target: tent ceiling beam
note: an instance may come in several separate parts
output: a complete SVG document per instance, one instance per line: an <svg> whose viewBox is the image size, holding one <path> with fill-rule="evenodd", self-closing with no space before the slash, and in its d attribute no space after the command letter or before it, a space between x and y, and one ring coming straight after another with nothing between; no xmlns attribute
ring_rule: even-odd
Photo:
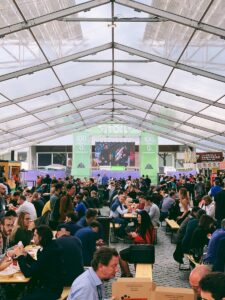
<svg viewBox="0 0 225 300"><path fill-rule="evenodd" d="M127 80L133 81L140 84L144 86L148 86L163 91L173 94L177 96L182 96L182 97L194 100L200 102L210 105L215 105L213 106L219 107L225 109L225 104L211 101L211 100L191 94L183 92L182 91L166 87L165 87L162 85L157 84L153 82L148 81L134 76L126 74L121 72L115 71L114 75L123 78Z"/></svg>
<svg viewBox="0 0 225 300"><path fill-rule="evenodd" d="M203 131L206 131L215 135L220 135L221 133L217 131L210 129L197 125L195 125L185 121L184 122L172 117L164 115L159 113L153 112L151 110L150 115L152 115L161 118L162 118L169 121L178 123L182 125L186 125L191 127L194 128L199 129ZM131 104L129 104L132 108L136 109L145 113L149 112L148 111L135 105ZM121 104L123 105L129 105L126 102L124 102L120 100L116 99L116 102ZM145 121L144 118L143 121Z"/></svg>
<svg viewBox="0 0 225 300"><path fill-rule="evenodd" d="M174 110L189 114L192 116L195 116L218 123L224 124L225 126L225 121L220 119L207 116L201 113L186 109L167 103L162 102L158 100L151 99L147 97L142 96L135 93L126 91L122 89L116 88L115 89L116 91L138 99L146 101L152 104L156 104L165 108L169 108Z"/></svg>
<svg viewBox="0 0 225 300"><path fill-rule="evenodd" d="M171 21L186 26L193 28L197 30L202 31L218 36L222 38L225 38L225 30L221 28L216 27L212 25L207 24L182 16L175 14L171 12L159 9L139 2L128 0L115 0L115 2L121 5L140 11Z"/></svg>
<svg viewBox="0 0 225 300"><path fill-rule="evenodd" d="M0 82L25 75L30 75L34 73L35 72L43 70L48 68L52 68L55 66L66 63L67 62L73 61L79 58L98 53L99 52L113 48L112 47L112 43L108 43L103 45L99 46L86 50L61 58L48 62L40 64L36 66L29 67L18 71L13 72L0 76Z"/></svg>
<svg viewBox="0 0 225 300"><path fill-rule="evenodd" d="M99 74L92 76L76 81L60 86L53 88L41 91L42 92L39 92L31 94L18 98L8 101L1 103L0 102L0 107L3 107L8 105L15 104L26 101L31 100L31 99L40 97L61 91L67 89L81 85L85 85L87 83L104 78L112 75L112 71L108 71L110 72L107 72Z"/></svg>
<svg viewBox="0 0 225 300"><path fill-rule="evenodd" d="M218 81L225 82L225 76L224 76L206 71L205 70L193 67L177 62L148 53L124 45L118 43L114 43L114 48L128 53L134 55L159 63L169 66L173 68L179 69L184 71L189 72L195 75L198 75L216 80Z"/></svg>
<svg viewBox="0 0 225 300"><path fill-rule="evenodd" d="M209 146L208 148L207 146L200 144L202 143L193 143L191 140L187 139L178 139L177 136L170 133L164 133L159 130L151 129L147 127L142 124L140 129L140 125L137 126L137 129L142 130L144 129L152 133L154 133L160 136L166 137L168 140L168 138L175 141L181 142L185 144L204 149L213 150L217 150L218 152L218 148ZM132 126L132 124L133 123L126 122ZM124 120L119 117L116 117L122 120ZM221 148L222 151L225 148ZM135 119L135 116L134 117Z"/></svg>
<svg viewBox="0 0 225 300"><path fill-rule="evenodd" d="M3 37L9 34L10 34L23 30L30 29L30 28L56 20L60 18L79 13L80 12L87 11L93 8L106 4L110 2L109 0L92 0L94 1L90 1L76 5L66 8L47 14L34 18L29 20L5 27L0 29L0 36Z"/></svg>

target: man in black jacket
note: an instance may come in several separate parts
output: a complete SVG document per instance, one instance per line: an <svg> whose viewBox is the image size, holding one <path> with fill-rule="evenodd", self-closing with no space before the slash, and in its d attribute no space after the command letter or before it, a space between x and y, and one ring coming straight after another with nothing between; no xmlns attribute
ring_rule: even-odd
<svg viewBox="0 0 225 300"><path fill-rule="evenodd" d="M64 223L64 224L59 225L57 229L57 237L56 242L61 249L62 249L63 261L64 278L63 281L64 286L70 286L75 279L84 271L83 264L82 248L82 244L80 240L76 237L75 236L71 236L71 228L68 224Z"/></svg>

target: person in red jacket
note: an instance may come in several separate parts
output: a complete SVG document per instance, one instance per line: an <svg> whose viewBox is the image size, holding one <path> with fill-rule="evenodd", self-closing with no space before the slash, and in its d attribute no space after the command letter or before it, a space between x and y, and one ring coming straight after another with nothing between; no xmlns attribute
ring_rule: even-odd
<svg viewBox="0 0 225 300"><path fill-rule="evenodd" d="M152 244L154 243L155 235L155 230L150 217L148 213L144 210L143 210L139 212L138 213L137 219L138 223L138 226L136 230L136 231L129 233L129 236L134 240L132 241L136 244Z"/></svg>
<svg viewBox="0 0 225 300"><path fill-rule="evenodd" d="M135 231L128 234L131 238L135 244L154 244L155 236L155 230L150 217L148 213L144 210L138 212L138 218L137 216L138 225L137 229ZM121 277L132 277L132 275L129 269L129 265L128 264L131 259L130 254L129 248L127 248L120 251L120 261L121 273Z"/></svg>

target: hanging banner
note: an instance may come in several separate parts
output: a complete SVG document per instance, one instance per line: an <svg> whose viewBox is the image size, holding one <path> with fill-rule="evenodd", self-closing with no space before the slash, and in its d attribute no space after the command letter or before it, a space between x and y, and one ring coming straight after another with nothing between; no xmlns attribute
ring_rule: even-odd
<svg viewBox="0 0 225 300"><path fill-rule="evenodd" d="M90 171L91 161L91 147L89 134L85 131L81 132L76 132L73 136L73 158L72 169L71 173L75 178L79 178L90 177L91 169Z"/></svg>
<svg viewBox="0 0 225 300"><path fill-rule="evenodd" d="M140 175L147 175L151 178L152 184L157 184L158 179L157 177L158 169L159 171L158 164L158 138L156 135L150 134L146 132L142 132L141 134L140 143Z"/></svg>

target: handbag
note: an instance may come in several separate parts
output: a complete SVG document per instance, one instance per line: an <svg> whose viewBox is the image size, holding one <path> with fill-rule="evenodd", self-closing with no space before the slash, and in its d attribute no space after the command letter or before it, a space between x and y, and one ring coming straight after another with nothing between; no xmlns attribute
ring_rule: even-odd
<svg viewBox="0 0 225 300"><path fill-rule="evenodd" d="M129 263L133 263L135 264L140 263L144 263L153 264L155 261L155 249L154 245L144 244L138 244L134 245L130 245L129 250L129 254L130 260L129 258Z"/></svg>

